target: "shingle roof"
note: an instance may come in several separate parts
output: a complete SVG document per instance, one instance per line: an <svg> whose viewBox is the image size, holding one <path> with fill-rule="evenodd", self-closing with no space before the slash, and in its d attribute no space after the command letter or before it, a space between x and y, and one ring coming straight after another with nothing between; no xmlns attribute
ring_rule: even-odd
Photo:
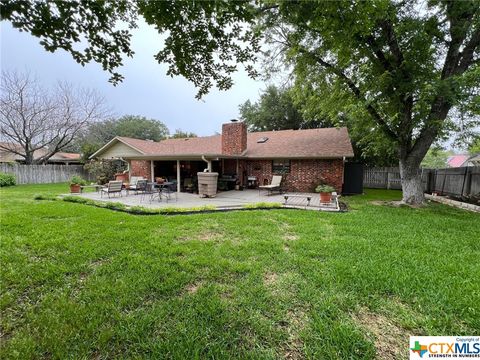
<svg viewBox="0 0 480 360"><path fill-rule="evenodd" d="M81 158L81 154L77 153L58 152L54 154L50 159L57 160L80 160Z"/></svg>
<svg viewBox="0 0 480 360"><path fill-rule="evenodd" d="M454 155L448 158L447 161L448 166L453 167L460 167L468 160L469 156L467 155L462 154L460 155Z"/></svg>
<svg viewBox="0 0 480 360"><path fill-rule="evenodd" d="M21 156L6 149L10 149L17 152L24 153L24 149L18 144L6 142L0 142L0 161L7 162L20 161L25 159ZM75 153L57 152L48 160L52 162L55 161L79 161L81 157L81 154ZM42 148L35 151L34 154L34 159L37 159L43 156L47 153L46 149Z"/></svg>
<svg viewBox="0 0 480 360"><path fill-rule="evenodd" d="M260 132L249 133L247 137L247 149L244 155L249 158L258 158L285 157L292 158L296 157L301 158L324 158L349 157L353 157L353 151L347 129L345 128L321 128L319 129L291 130ZM269 139L264 142L258 143L257 140L265 137Z"/></svg>
<svg viewBox="0 0 480 360"><path fill-rule="evenodd" d="M252 158L329 158L353 157L353 151L347 129L343 128L323 128L319 129L289 130L247 133L247 149L241 157ZM222 156L222 135L180 139L168 139L156 142L125 137L117 137L117 139L137 150L145 156L157 155L166 157L196 155ZM256 142L261 138L269 138L264 142L260 143Z"/></svg>
<svg viewBox="0 0 480 360"><path fill-rule="evenodd" d="M118 137L118 139L140 151L146 155L160 155L164 156L185 155L221 155L221 135L214 135L215 136L185 138L181 139L168 139L158 142L122 137Z"/></svg>

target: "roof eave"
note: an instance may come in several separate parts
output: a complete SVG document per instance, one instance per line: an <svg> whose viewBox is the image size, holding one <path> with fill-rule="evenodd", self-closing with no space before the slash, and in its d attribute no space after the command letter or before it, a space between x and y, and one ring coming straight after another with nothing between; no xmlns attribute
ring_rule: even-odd
<svg viewBox="0 0 480 360"><path fill-rule="evenodd" d="M335 159L350 158L354 156L353 153L337 155L308 156L304 155L300 156L290 155L263 155L259 156L237 155L232 155L201 153L194 154L165 155L161 154L149 154L134 156L123 156L122 158L126 160L202 160L202 156L208 158L231 159L255 160L268 159Z"/></svg>

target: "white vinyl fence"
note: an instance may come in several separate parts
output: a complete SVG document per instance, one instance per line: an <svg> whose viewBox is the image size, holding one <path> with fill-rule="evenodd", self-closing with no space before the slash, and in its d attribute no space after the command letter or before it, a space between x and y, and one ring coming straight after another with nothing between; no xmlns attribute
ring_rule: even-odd
<svg viewBox="0 0 480 360"><path fill-rule="evenodd" d="M82 165L27 165L12 163L0 163L0 172L13 174L15 176L17 184L29 184L52 183L60 183L70 181L71 177L76 175L90 181L94 180L92 176L85 170Z"/></svg>

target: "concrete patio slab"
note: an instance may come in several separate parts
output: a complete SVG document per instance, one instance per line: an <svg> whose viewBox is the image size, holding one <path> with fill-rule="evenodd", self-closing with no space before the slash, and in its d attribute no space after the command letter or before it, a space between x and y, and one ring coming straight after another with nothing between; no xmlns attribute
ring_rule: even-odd
<svg viewBox="0 0 480 360"><path fill-rule="evenodd" d="M141 206L147 208L169 208L173 207L184 208L192 208L206 206L213 206L219 209L227 209L242 208L249 204L268 203L278 203L291 208L300 208L314 210L339 211L336 201L329 204L320 204L319 198L319 194L313 193L291 193L267 195L264 191L253 190L233 191L229 191L219 192L214 198L202 198L198 194L184 193L173 193L169 200L162 196L160 202L158 196L152 199L150 195L135 194L131 192L128 195L124 190L121 196L116 195L109 198L104 193L103 198L99 192L88 192L77 195L79 196L98 201L120 202L127 206Z"/></svg>

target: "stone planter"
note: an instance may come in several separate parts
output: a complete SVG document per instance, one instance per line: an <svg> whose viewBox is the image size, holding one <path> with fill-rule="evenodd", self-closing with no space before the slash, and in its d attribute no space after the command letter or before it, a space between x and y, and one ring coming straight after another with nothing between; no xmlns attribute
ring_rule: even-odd
<svg viewBox="0 0 480 360"><path fill-rule="evenodd" d="M214 172L197 172L198 182L198 192L201 197L216 197L217 191L218 173Z"/></svg>

